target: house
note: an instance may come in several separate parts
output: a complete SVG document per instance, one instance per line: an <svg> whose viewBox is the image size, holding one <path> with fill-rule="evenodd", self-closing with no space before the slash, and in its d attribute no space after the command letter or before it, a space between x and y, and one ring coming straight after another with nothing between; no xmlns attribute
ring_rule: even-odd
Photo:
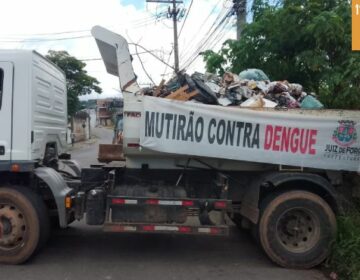
<svg viewBox="0 0 360 280"><path fill-rule="evenodd" d="M100 125L108 126L114 124L116 117L117 114L122 113L123 104L123 100L121 99L107 98L109 99L98 99L97 102L97 124Z"/></svg>
<svg viewBox="0 0 360 280"><path fill-rule="evenodd" d="M90 121L90 115L85 111L80 111L76 113L72 119L72 123L69 125L68 130L68 143L72 143L71 138L71 134L73 133L75 140L74 142L85 141L90 139L91 132ZM73 128L72 131L74 132L71 132L71 127Z"/></svg>

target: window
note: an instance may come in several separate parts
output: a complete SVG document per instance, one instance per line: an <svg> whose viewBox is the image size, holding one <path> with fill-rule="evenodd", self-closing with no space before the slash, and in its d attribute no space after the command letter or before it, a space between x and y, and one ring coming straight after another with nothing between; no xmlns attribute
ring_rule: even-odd
<svg viewBox="0 0 360 280"><path fill-rule="evenodd" d="M0 67L0 111L2 107L3 88L4 74L3 68L2 70Z"/></svg>

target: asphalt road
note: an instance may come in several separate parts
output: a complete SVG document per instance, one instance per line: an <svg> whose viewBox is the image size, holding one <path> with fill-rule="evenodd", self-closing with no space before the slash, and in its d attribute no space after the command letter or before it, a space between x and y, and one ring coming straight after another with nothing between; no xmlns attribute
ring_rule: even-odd
<svg viewBox="0 0 360 280"><path fill-rule="evenodd" d="M70 153L72 154L72 158L77 160L83 167L87 167L91 164L96 164L98 163L97 159L98 155L98 144L111 144L113 139L114 131L111 129L103 127L99 127L92 129L92 139L84 143L78 143L74 145L76 146L71 148Z"/></svg>
<svg viewBox="0 0 360 280"><path fill-rule="evenodd" d="M326 279L319 270L288 270L279 267L270 262L262 251L255 243L246 232L240 231L234 227L229 237L209 237L165 235L117 234L103 233L101 227L90 227L81 222L76 222L67 229L53 232L47 246L27 264L19 266L0 266L0 280L104 280L123 280L141 279L174 280L180 279L193 280L229 280L233 279L246 280L300 280L307 279L322 280ZM96 144L79 145L72 151L73 157L78 159L85 165L91 163L96 155ZM112 138L112 131L105 129L97 129L95 133L100 137L99 141L105 143Z"/></svg>
<svg viewBox="0 0 360 280"><path fill-rule="evenodd" d="M87 227L77 222L68 229L54 232L48 244L31 262L21 266L0 266L0 280L59 280L122 280L143 279L172 280L178 279L195 280L228 280L232 279L247 280L295 280L312 279L321 280L325 279L319 271L299 271L282 269L271 263L262 252L251 240L247 234L234 229L229 237L174 236L170 235L115 234L103 233L99 227Z"/></svg>

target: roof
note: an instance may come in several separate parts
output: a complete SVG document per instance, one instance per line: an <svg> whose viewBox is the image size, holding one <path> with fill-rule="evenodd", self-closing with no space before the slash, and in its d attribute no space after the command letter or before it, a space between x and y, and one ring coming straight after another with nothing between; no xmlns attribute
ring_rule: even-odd
<svg viewBox="0 0 360 280"><path fill-rule="evenodd" d="M59 71L65 76L65 74L63 70L50 60L41 54L34 50L24 49L26 50L12 49L0 49L0 56L9 56L13 55L17 56L19 55L30 56L35 55L40 57L45 60Z"/></svg>

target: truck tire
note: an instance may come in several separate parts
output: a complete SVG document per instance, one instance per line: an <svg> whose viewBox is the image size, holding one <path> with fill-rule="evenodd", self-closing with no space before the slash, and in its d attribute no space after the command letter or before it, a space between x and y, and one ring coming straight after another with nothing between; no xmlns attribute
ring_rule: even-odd
<svg viewBox="0 0 360 280"><path fill-rule="evenodd" d="M261 216L258 229L259 240L262 247L270 259L279 265L288 268L311 268L323 262L329 253L331 244L335 238L336 230L336 221L335 214L327 203L320 197L313 193L305 191L296 190L273 195L267 198L264 202L261 208Z"/></svg>
<svg viewBox="0 0 360 280"><path fill-rule="evenodd" d="M21 264L28 260L32 255L43 247L47 240L49 235L49 223L46 206L40 197L27 188L15 186L5 187L0 188L0 263L9 264Z"/></svg>

